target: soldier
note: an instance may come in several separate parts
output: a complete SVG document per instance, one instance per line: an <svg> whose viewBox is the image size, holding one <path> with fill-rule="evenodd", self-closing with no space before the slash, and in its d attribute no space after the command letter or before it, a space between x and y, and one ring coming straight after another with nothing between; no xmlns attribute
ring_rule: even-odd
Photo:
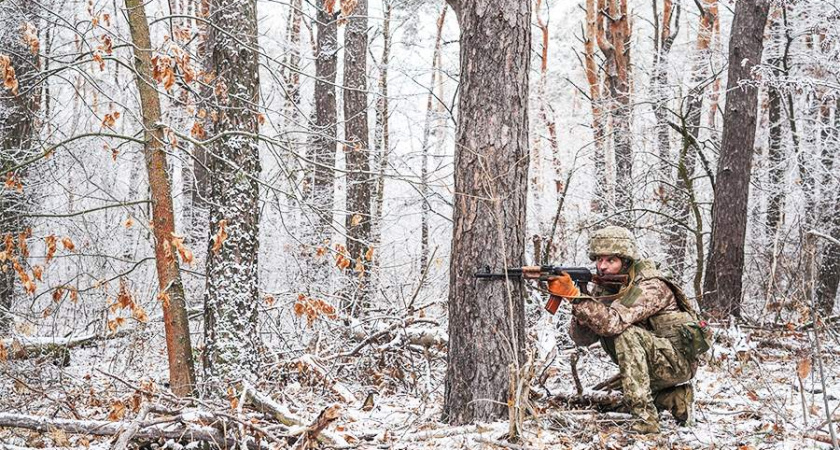
<svg viewBox="0 0 840 450"><path fill-rule="evenodd" d="M593 233L589 243L589 258L595 262L598 273L604 275L627 274L629 282L618 289L595 285L590 294L583 296L567 274L550 278L548 285L551 294L569 299L573 304L569 334L578 346L587 346L600 339L602 346L619 367L625 404L637 419L632 426L633 431L644 433L659 433L658 409L668 409L680 424L689 423L693 400L693 389L690 382L696 372L698 355L708 349L705 323L698 320L697 315L683 292L659 273L652 261L640 259L633 235L624 227L610 226Z"/></svg>

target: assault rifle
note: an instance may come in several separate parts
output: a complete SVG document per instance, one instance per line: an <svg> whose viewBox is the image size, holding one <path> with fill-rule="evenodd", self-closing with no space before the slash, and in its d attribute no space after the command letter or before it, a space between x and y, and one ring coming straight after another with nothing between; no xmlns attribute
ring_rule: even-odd
<svg viewBox="0 0 840 450"><path fill-rule="evenodd" d="M569 267L544 265L545 266L528 266L509 268L501 273L492 273L488 265L477 271L474 276L479 279L494 280L510 279L515 280L532 280L540 282L547 282L550 277L557 276L565 272L585 295L587 291L587 283L592 282L599 285L622 286L628 283L628 275L624 274L614 275L599 275L584 267ZM552 314L556 313L560 303L559 297L551 296L544 308Z"/></svg>

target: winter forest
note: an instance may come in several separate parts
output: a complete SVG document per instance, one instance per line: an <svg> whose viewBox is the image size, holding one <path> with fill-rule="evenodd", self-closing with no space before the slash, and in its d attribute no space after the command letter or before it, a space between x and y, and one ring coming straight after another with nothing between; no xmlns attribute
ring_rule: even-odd
<svg viewBox="0 0 840 450"><path fill-rule="evenodd" d="M121 449L351 449L480 448L485 449L840 448L840 317L835 306L840 274L840 2L826 0L0 0L0 449ZM620 370L601 345L575 346L569 336L571 301L549 314L545 282L477 279L476 272L545 265L594 268L586 250L591 234L610 224L631 229L643 256L683 290L712 332L711 344L693 378L693 420L684 425L662 411L660 434L631 433L632 415L623 410Z"/></svg>

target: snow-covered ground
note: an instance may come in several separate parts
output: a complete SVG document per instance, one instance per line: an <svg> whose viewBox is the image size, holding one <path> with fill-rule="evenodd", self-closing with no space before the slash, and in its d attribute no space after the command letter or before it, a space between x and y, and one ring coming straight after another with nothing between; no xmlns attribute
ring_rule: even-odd
<svg viewBox="0 0 840 450"><path fill-rule="evenodd" d="M820 334L823 359L811 358L813 334L806 331L743 329L716 329L716 344L708 362L700 368L696 377L695 426L681 428L664 412L662 418L663 434L650 436L628 434L625 414L576 407L572 409L548 406L546 393L573 393L569 348L548 349L549 366L538 357L537 375L545 374L543 386L535 379L533 408L537 414L526 419L522 438L514 444L497 440L508 432L508 421L455 428L441 422L445 353L433 346L423 350L386 339L368 347L352 358L330 358L331 352L291 354L266 368L255 385L307 425L325 408L336 403L341 407L340 417L326 429L355 448L515 448L541 449L636 448L720 448L759 449L830 448L827 422L824 399L833 411L840 405L840 343L837 330L827 329ZM169 404L165 396L166 366L158 335L148 330L121 338L105 340L72 350L68 367L60 367L51 356L0 362L0 412L67 419L131 421L143 402ZM53 431L44 433L6 429L0 431L0 442L10 449L21 447L73 447L108 448L113 439ZM581 352L578 367L582 383L587 389L618 372L597 344ZM232 398L205 402L204 408L248 417L267 427L273 423L248 408L237 408ZM541 345L551 342L541 324ZM562 327L550 329L564 342ZM150 394L138 395L130 386L135 386Z"/></svg>

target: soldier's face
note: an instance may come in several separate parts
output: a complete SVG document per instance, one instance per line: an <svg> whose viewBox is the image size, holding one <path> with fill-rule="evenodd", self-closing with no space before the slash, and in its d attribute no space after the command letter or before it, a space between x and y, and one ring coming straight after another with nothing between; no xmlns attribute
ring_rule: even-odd
<svg viewBox="0 0 840 450"><path fill-rule="evenodd" d="M623 262L620 258L614 255L601 255L603 256L598 256L595 262L598 273L605 275L612 275L619 274L622 268Z"/></svg>

